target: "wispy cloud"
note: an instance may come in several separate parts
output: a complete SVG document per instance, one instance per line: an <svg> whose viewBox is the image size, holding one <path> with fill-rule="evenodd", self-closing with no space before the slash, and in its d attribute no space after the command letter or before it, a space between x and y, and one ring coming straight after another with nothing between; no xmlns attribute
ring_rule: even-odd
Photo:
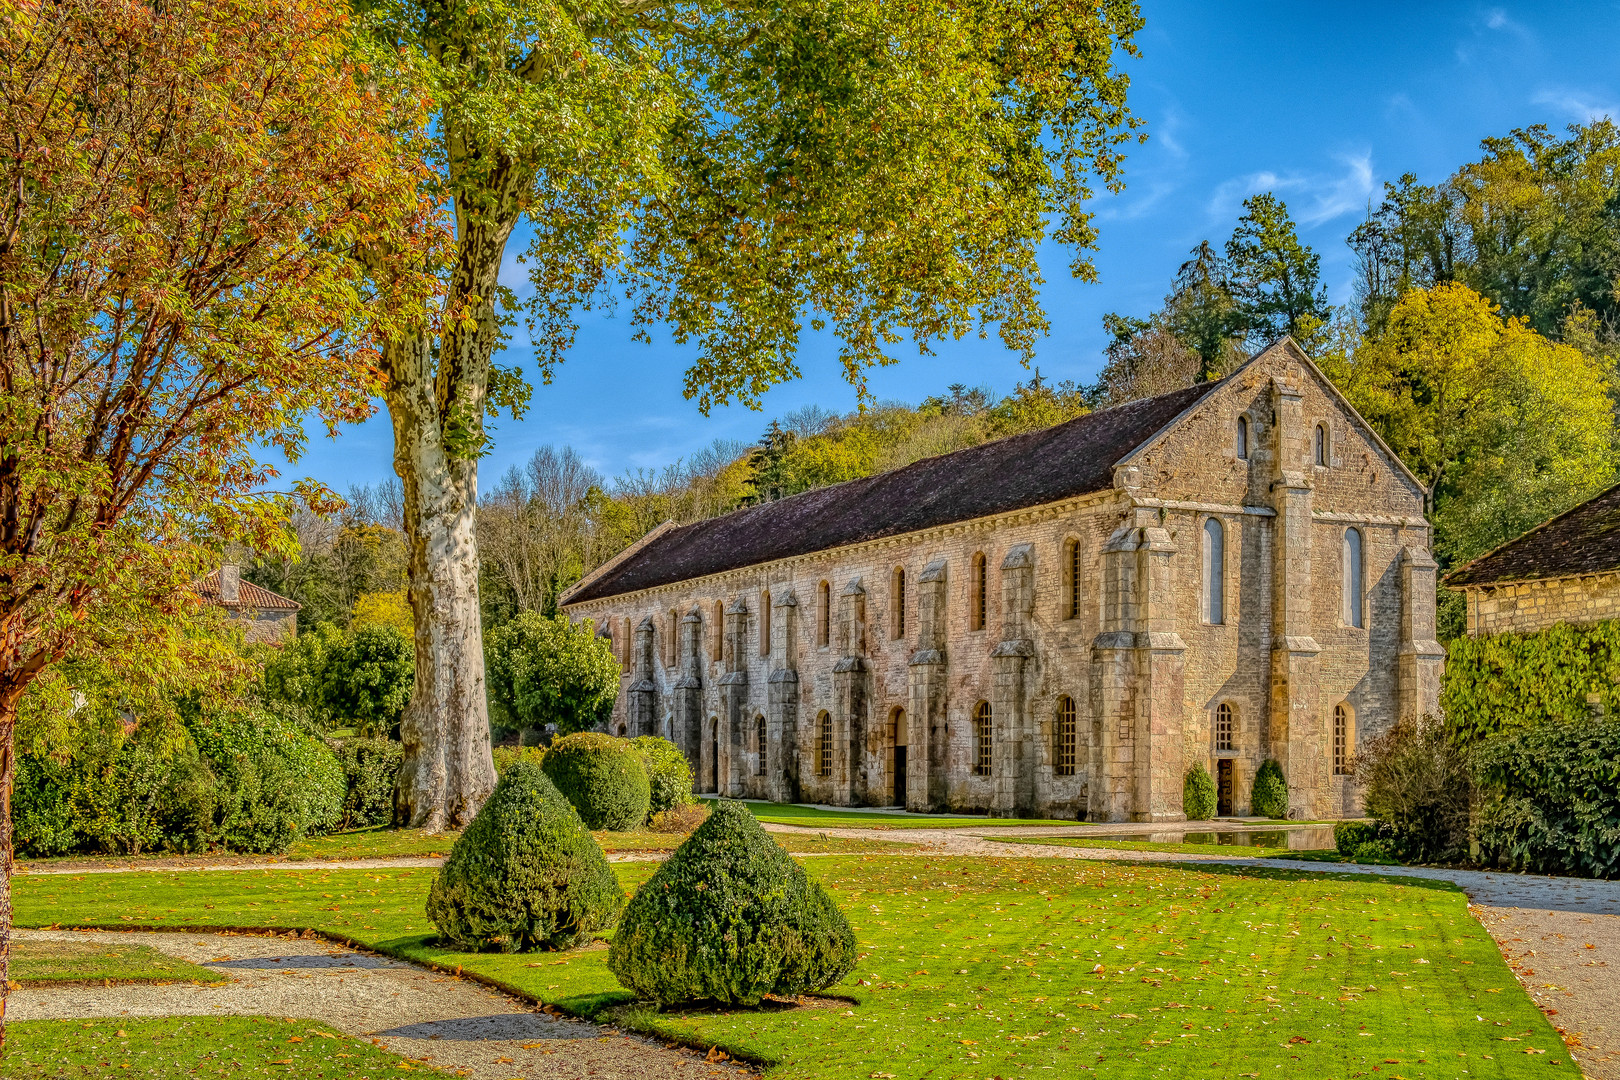
<svg viewBox="0 0 1620 1080"><path fill-rule="evenodd" d="M1597 95L1566 89L1548 89L1537 92L1531 99L1533 104L1551 107L1580 123L1588 123L1606 117L1613 118L1620 117L1620 110L1614 102Z"/></svg>
<svg viewBox="0 0 1620 1080"><path fill-rule="evenodd" d="M1338 156L1342 169L1336 173L1281 173L1265 170L1234 178L1219 184L1206 207L1212 220L1223 221L1236 217L1243 199L1268 190L1285 199L1297 221L1308 227L1364 209L1376 190L1370 151Z"/></svg>

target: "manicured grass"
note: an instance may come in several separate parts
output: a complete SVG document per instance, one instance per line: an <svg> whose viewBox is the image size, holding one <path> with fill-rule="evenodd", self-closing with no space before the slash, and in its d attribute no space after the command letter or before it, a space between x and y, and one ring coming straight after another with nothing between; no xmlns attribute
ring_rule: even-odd
<svg viewBox="0 0 1620 1080"><path fill-rule="evenodd" d="M1030 826L1074 826L1086 823L1068 820L990 818L986 816L963 816L884 813L858 810L822 809L801 805L749 801L744 803L759 821L797 826L890 829Z"/></svg>
<svg viewBox="0 0 1620 1080"><path fill-rule="evenodd" d="M1111 849L1248 858L1272 858L1322 862L1354 863L1368 865L1400 865L1393 862L1354 858L1342 855L1335 849L1309 849L1301 850L1255 845L1176 843L1112 840L1102 837L999 837L996 842L1088 848L1095 850Z"/></svg>
<svg viewBox="0 0 1620 1080"><path fill-rule="evenodd" d="M818 1008L655 1012L634 1008L605 967L605 950L529 955L464 954L436 948L421 911L430 870L290 870L21 878L16 882L18 923L321 928L381 951L482 977L579 1014L614 1019L660 1036L777 1065L773 1077L978 1077L1086 1073L1115 1076L1451 1078L1546 1076L1548 1063L1570 1064L1557 1035L1519 987L1457 890L1443 883L1273 869L1056 860L865 856L806 860L806 870L829 888L855 926L861 959L848 980L832 992L850 1003ZM654 864L617 864L627 890L651 875Z"/></svg>
<svg viewBox="0 0 1620 1080"><path fill-rule="evenodd" d="M320 1080L366 1080L399 1074L403 1060L364 1041L350 1038L317 1021L254 1016L208 1017L149 1018L124 1017L94 1021L66 1020L9 1022L3 1073L6 1078L62 1078L132 1076L239 1078L267 1076L313 1078ZM450 1075L417 1062L408 1066L415 1075L442 1077Z"/></svg>
<svg viewBox="0 0 1620 1080"><path fill-rule="evenodd" d="M286 855L289 860L341 860L354 859L446 856L459 836L459 832L426 833L419 829L396 829L386 826L377 826L299 840Z"/></svg>
<svg viewBox="0 0 1620 1080"><path fill-rule="evenodd" d="M13 941L10 953L10 979L25 987L73 984L147 982L179 982L221 983L228 980L223 973L168 956L143 943L107 943L87 941L35 940Z"/></svg>

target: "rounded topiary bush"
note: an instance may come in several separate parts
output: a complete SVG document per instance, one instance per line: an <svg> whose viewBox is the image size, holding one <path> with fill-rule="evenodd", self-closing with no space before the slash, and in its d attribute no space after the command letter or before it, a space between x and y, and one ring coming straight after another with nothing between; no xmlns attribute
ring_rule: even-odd
<svg viewBox="0 0 1620 1080"><path fill-rule="evenodd" d="M1257 772L1251 794L1251 807L1254 814L1276 819L1286 818L1288 813L1288 788L1279 763L1274 759L1266 759Z"/></svg>
<svg viewBox="0 0 1620 1080"><path fill-rule="evenodd" d="M694 802L692 772L684 753L670 741L656 736L641 736L630 741L642 757L642 763L648 774L650 789L649 815L655 815Z"/></svg>
<svg viewBox="0 0 1620 1080"><path fill-rule="evenodd" d="M589 828L621 831L636 828L646 820L650 801L650 785L641 755L629 741L595 732L581 732L558 739L548 748L541 766L545 773L573 806Z"/></svg>
<svg viewBox="0 0 1620 1080"><path fill-rule="evenodd" d="M625 897L603 853L576 812L537 765L520 761L507 768L487 802L454 845L432 885L426 907L428 917L445 937L465 950L506 952L569 948L614 925Z"/></svg>
<svg viewBox="0 0 1620 1080"><path fill-rule="evenodd" d="M1184 780L1183 805L1184 814L1188 820L1203 821L1213 819L1217 805L1215 784L1209 773L1201 763L1195 763L1186 773Z"/></svg>
<svg viewBox="0 0 1620 1080"><path fill-rule="evenodd" d="M608 966L622 984L644 998L663 1004L701 1000L756 1005L766 994L791 995L827 988L843 979L856 960L855 939L849 923L821 885L810 882L803 871L740 803L724 800L637 892L627 907L608 957Z"/></svg>

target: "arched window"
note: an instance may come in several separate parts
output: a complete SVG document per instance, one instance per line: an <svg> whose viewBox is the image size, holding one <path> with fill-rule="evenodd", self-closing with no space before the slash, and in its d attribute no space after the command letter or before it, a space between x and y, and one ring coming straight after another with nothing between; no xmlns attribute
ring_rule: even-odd
<svg viewBox="0 0 1620 1080"><path fill-rule="evenodd" d="M1314 446L1315 462L1317 466L1324 467L1328 466L1330 453L1327 428L1326 424L1318 424L1315 430L1315 441Z"/></svg>
<svg viewBox="0 0 1620 1080"><path fill-rule="evenodd" d="M893 569L891 584L891 637L895 639L904 638L906 631L906 584L905 571L901 566Z"/></svg>
<svg viewBox="0 0 1620 1080"><path fill-rule="evenodd" d="M1059 776L1074 776L1076 772L1076 709L1073 699L1067 695L1063 695L1058 698L1055 722L1055 773Z"/></svg>
<svg viewBox="0 0 1620 1080"><path fill-rule="evenodd" d="M671 667L677 666L680 660L679 651L680 644L679 637L681 621L676 608L670 608L669 613L668 656L666 664Z"/></svg>
<svg viewBox="0 0 1620 1080"><path fill-rule="evenodd" d="M769 657L771 653L771 593L766 590L761 593L760 600L760 618L759 653L761 657Z"/></svg>
<svg viewBox="0 0 1620 1080"><path fill-rule="evenodd" d="M622 626L620 638L622 642L621 657L621 664L622 670L627 671L631 670L634 660L634 633L631 620L628 616L622 619Z"/></svg>
<svg viewBox="0 0 1620 1080"><path fill-rule="evenodd" d="M819 647L827 647L830 642L831 608L830 584L824 580L818 585L817 636L817 643Z"/></svg>
<svg viewBox="0 0 1620 1080"><path fill-rule="evenodd" d="M765 776L767 772L767 732L766 721L763 715L758 715L755 722L757 759L756 764L756 775Z"/></svg>
<svg viewBox="0 0 1620 1080"><path fill-rule="evenodd" d="M1063 565L1065 574L1063 601L1063 618L1067 620L1079 619L1080 615L1082 580L1080 545L1078 540L1071 539L1065 545Z"/></svg>
<svg viewBox="0 0 1620 1080"><path fill-rule="evenodd" d="M1347 704L1341 702L1335 706L1333 717L1333 771L1335 775L1349 775L1353 772L1351 755L1352 751L1353 729L1351 711Z"/></svg>
<svg viewBox="0 0 1620 1080"><path fill-rule="evenodd" d="M972 558L969 586L970 590L970 631L984 630L987 604L987 579L985 554L977 551Z"/></svg>
<svg viewBox="0 0 1620 1080"><path fill-rule="evenodd" d="M714 624L715 628L713 648L713 659L717 662L724 662L725 629L724 610L724 601L716 600L714 607Z"/></svg>
<svg viewBox="0 0 1620 1080"><path fill-rule="evenodd" d="M1215 714L1215 750L1220 751L1235 751L1235 710L1231 704L1223 702L1218 705Z"/></svg>
<svg viewBox="0 0 1620 1080"><path fill-rule="evenodd" d="M973 773L979 776L991 776L993 754L991 705L984 700L974 706L973 715L974 757Z"/></svg>
<svg viewBox="0 0 1620 1080"><path fill-rule="evenodd" d="M627 727L625 723L620 723L617 728L617 735L620 737L625 737L627 733Z"/></svg>
<svg viewBox="0 0 1620 1080"><path fill-rule="evenodd" d="M1343 622L1348 626L1360 628L1364 626L1363 609L1363 540L1361 532L1355 528L1347 528L1343 538Z"/></svg>
<svg viewBox="0 0 1620 1080"><path fill-rule="evenodd" d="M1239 459L1246 460L1250 457L1250 425L1247 417L1240 415L1237 420L1236 435L1236 454Z"/></svg>
<svg viewBox="0 0 1620 1080"><path fill-rule="evenodd" d="M832 777L833 761L833 729L831 717L827 712L823 711L819 716L818 724L819 728L819 774L823 779Z"/></svg>
<svg viewBox="0 0 1620 1080"><path fill-rule="evenodd" d="M1203 530L1202 546L1203 606L1202 617L1204 622L1213 625L1224 624L1224 528L1219 519L1212 517L1206 520Z"/></svg>

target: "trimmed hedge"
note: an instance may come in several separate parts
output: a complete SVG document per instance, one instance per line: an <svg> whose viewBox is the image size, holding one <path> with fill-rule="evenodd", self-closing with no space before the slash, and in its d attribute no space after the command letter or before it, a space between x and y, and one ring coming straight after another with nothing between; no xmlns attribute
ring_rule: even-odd
<svg viewBox="0 0 1620 1080"><path fill-rule="evenodd" d="M465 950L510 952L571 948L612 927L625 898L609 863L574 809L536 764L521 761L512 764L500 778L493 793L454 846L431 886L426 912L444 937Z"/></svg>
<svg viewBox="0 0 1620 1080"><path fill-rule="evenodd" d="M650 801L650 783L639 752L626 740L595 732L581 732L558 739L547 750L540 767L572 805L589 828L622 831L639 827L647 818Z"/></svg>
<svg viewBox="0 0 1620 1080"><path fill-rule="evenodd" d="M1357 782L1363 788L1366 813L1378 823L1378 843L1408 862L1450 862L1465 858L1469 850L1471 783L1466 756L1440 721L1426 716L1416 719L1402 719L1380 735L1365 742L1357 756Z"/></svg>
<svg viewBox="0 0 1620 1080"><path fill-rule="evenodd" d="M671 741L655 736L642 736L631 740L631 744L641 754L643 765L649 777L650 789L649 816L694 802L692 771L685 756Z"/></svg>
<svg viewBox="0 0 1620 1080"><path fill-rule="evenodd" d="M1352 858L1362 845L1377 841L1379 828L1376 822L1350 821L1341 821L1334 826L1335 845L1339 854Z"/></svg>
<svg viewBox="0 0 1620 1080"><path fill-rule="evenodd" d="M491 751L497 775L503 774L513 764L519 761L527 761L539 767L543 762L546 751L544 747L536 746L494 746Z"/></svg>
<svg viewBox="0 0 1620 1080"><path fill-rule="evenodd" d="M1610 878L1620 877L1620 728L1620 718L1548 721L1491 737L1474 750L1471 762L1480 797L1474 828L1478 856L1490 865L1539 873Z"/></svg>
<svg viewBox="0 0 1620 1080"><path fill-rule="evenodd" d="M856 943L850 924L822 886L810 882L801 867L766 834L752 814L737 801L721 801L710 816L636 892L613 939L607 965L622 984L644 998L663 1004L705 1000L754 1006L767 994L792 995L824 989L844 979L856 961Z"/></svg>
<svg viewBox="0 0 1620 1080"><path fill-rule="evenodd" d="M1506 730L1559 720L1574 721L1589 715L1588 695L1597 695L1610 715L1620 709L1620 620L1581 625L1559 624L1538 633L1461 637L1450 643L1442 682L1441 709L1454 739L1466 746Z"/></svg>
<svg viewBox="0 0 1620 1080"><path fill-rule="evenodd" d="M1257 771L1251 792L1251 809L1255 815L1278 819L1286 818L1289 810L1287 785L1279 763L1274 759L1267 758Z"/></svg>
<svg viewBox="0 0 1620 1080"><path fill-rule="evenodd" d="M1202 763L1195 763L1186 773L1184 780L1183 805L1184 814L1188 820L1200 821L1211 820L1215 813L1217 805L1217 796L1214 781Z"/></svg>

